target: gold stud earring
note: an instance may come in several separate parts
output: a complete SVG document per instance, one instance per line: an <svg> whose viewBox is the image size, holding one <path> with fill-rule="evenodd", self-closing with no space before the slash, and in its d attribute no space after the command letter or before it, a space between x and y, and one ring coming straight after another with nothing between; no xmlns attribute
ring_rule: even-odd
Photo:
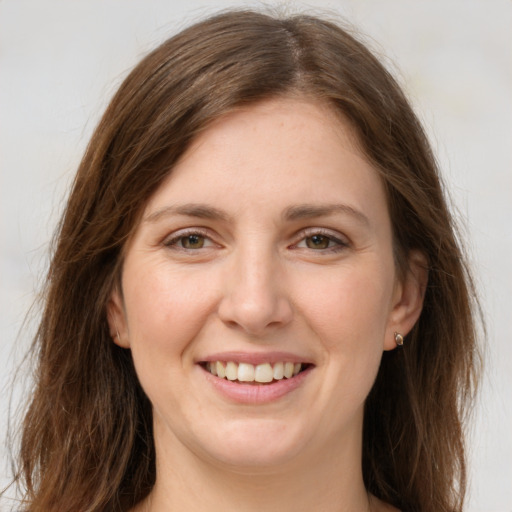
<svg viewBox="0 0 512 512"><path fill-rule="evenodd" d="M400 333L396 332L394 334L395 342L397 346L403 346L404 342L404 338L403 337Z"/></svg>

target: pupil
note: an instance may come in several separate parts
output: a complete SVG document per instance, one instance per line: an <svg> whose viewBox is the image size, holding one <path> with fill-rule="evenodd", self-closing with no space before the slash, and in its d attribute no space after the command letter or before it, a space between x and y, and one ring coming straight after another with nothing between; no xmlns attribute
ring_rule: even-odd
<svg viewBox="0 0 512 512"><path fill-rule="evenodd" d="M308 246L311 248L319 248L323 249L328 247L329 243L329 239L326 236L322 235L312 235L308 240Z"/></svg>
<svg viewBox="0 0 512 512"><path fill-rule="evenodd" d="M183 246L186 248L200 248L203 246L204 240L202 236L198 235L190 235L186 237L185 237L183 241Z"/></svg>

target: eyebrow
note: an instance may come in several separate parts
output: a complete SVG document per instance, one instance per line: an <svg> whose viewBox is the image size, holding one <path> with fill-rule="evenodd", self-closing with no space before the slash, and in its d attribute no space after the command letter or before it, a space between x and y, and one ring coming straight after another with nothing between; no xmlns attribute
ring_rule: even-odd
<svg viewBox="0 0 512 512"><path fill-rule="evenodd" d="M291 206L284 211L283 216L286 220L291 221L329 216L339 213L350 216L366 226L370 226L370 222L367 216L360 211L348 205L342 204L316 205L312 204L300 204L302 205Z"/></svg>
<svg viewBox="0 0 512 512"><path fill-rule="evenodd" d="M156 222L163 217L178 215L201 218L203 219L227 221L231 218L222 210L207 205L190 203L191 204L176 205L172 205L161 208L153 212L143 219L144 222Z"/></svg>
<svg viewBox="0 0 512 512"><path fill-rule="evenodd" d="M301 204L288 207L283 213L284 220L289 221L293 221L323 217L334 215L339 213L351 216L366 226L370 226L370 221L362 212L348 205L342 204L317 205L311 204ZM200 218L204 219L228 221L232 219L226 212L217 208L204 204L189 203L181 205L170 205L159 209L146 216L142 221L151 223L156 222L163 217L178 215Z"/></svg>

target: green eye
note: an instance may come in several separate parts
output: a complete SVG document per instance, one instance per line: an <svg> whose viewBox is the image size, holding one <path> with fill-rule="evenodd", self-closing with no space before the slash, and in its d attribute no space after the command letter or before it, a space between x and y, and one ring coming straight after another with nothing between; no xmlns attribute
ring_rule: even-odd
<svg viewBox="0 0 512 512"><path fill-rule="evenodd" d="M191 229L189 230L179 230L174 233L167 239L162 242L164 246L170 249L188 251L199 251L202 249L212 248L216 246L212 241L208 234L196 229Z"/></svg>
<svg viewBox="0 0 512 512"><path fill-rule="evenodd" d="M316 234L305 239L306 246L311 249L326 249L330 246L331 240L330 238L324 235Z"/></svg>
<svg viewBox="0 0 512 512"><path fill-rule="evenodd" d="M189 234L191 235L184 236L180 238L180 244L183 248L188 249L200 249L204 247L205 241L205 237L201 235L195 234Z"/></svg>

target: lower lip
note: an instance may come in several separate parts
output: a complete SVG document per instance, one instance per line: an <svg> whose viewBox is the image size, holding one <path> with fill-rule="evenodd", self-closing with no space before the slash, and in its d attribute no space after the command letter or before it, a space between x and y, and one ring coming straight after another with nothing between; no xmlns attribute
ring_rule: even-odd
<svg viewBox="0 0 512 512"><path fill-rule="evenodd" d="M246 384L217 377L205 370L203 370L208 382L212 384L216 391L233 402L247 404L263 404L276 401L292 392L301 386L313 368L309 367L292 378L286 379L287 378L268 384Z"/></svg>

